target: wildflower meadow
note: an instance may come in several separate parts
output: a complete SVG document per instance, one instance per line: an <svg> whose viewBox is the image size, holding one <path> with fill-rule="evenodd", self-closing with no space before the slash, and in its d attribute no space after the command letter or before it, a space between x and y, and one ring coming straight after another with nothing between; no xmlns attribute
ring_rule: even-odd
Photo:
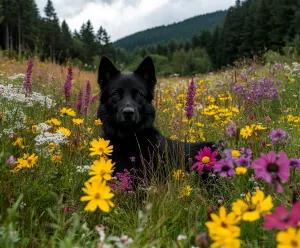
<svg viewBox="0 0 300 248"><path fill-rule="evenodd" d="M97 72L84 71L70 63L66 66L48 64L33 58L26 61L8 60L0 56L0 247L185 247L214 248L263 247L300 248L300 65L297 61L264 63L256 62L246 63L214 73L204 74L183 78L159 78L153 103L157 111L156 126L166 136L183 142L220 141L223 148L213 152L208 146L198 152L196 163L189 166L190 170L185 170L183 154L182 164L174 164L171 158L164 166L169 171L163 181L156 175L146 179L134 178L133 172L126 170L114 174L115 162L109 158L114 148L109 141L102 138L101 120L97 118L96 113L99 102L99 88L97 84ZM134 163L135 157L129 159Z"/></svg>

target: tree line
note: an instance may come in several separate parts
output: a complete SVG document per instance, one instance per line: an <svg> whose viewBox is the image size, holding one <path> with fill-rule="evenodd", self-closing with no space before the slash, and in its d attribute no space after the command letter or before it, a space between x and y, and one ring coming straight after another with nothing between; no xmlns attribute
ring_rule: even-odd
<svg viewBox="0 0 300 248"><path fill-rule="evenodd" d="M44 17L41 17L37 6L35 0L0 0L0 47L10 55L8 56L17 57L37 55L43 60L47 60L58 63L64 63L71 59L76 63L86 64L90 66L93 65L94 60L100 60L97 58L103 54L113 57L115 52L109 36L105 28L100 26L96 33L94 28L89 20L81 26L80 30L72 32L64 19L61 24L51 0L48 0L44 10Z"/></svg>

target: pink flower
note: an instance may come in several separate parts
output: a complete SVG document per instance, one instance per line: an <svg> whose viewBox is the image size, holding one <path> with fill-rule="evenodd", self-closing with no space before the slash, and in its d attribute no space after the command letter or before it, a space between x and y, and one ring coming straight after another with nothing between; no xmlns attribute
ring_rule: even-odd
<svg viewBox="0 0 300 248"><path fill-rule="evenodd" d="M15 163L15 160L13 155L11 155L7 161L6 163L12 165L16 164Z"/></svg>
<svg viewBox="0 0 300 248"><path fill-rule="evenodd" d="M280 183L283 181L284 182L288 181L290 176L290 167L289 165L290 163L285 152L279 152L278 157L277 156L276 152L273 151L268 154L261 154L261 157L252 162L252 166L255 170L256 179L257 178L261 178L265 180L266 182L271 183L276 183L277 187L277 192L283 192L283 189Z"/></svg>
<svg viewBox="0 0 300 248"><path fill-rule="evenodd" d="M197 168L199 173L200 173L204 170L203 169L210 171L208 170L211 170L212 166L216 164L217 161L216 158L218 155L217 151L212 152L210 147L205 147L199 151L197 156L194 157L200 162L196 162L192 167L192 170L196 168Z"/></svg>
<svg viewBox="0 0 300 248"><path fill-rule="evenodd" d="M268 230L275 229L283 230L289 227L293 226L297 226L297 225L300 220L300 201L297 201L292 207L290 212L288 212L285 208L283 204L276 208L273 214L267 215L266 214L265 219L264 228Z"/></svg>

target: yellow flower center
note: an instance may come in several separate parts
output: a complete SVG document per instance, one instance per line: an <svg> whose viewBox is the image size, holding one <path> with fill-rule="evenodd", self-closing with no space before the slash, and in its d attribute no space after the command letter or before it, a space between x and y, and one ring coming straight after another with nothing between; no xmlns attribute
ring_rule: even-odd
<svg viewBox="0 0 300 248"><path fill-rule="evenodd" d="M96 192L94 197L96 198L94 199L100 199L101 197L100 193L98 192Z"/></svg>
<svg viewBox="0 0 300 248"><path fill-rule="evenodd" d="M103 148L99 148L98 150L100 153L104 153L104 149Z"/></svg>
<svg viewBox="0 0 300 248"><path fill-rule="evenodd" d="M298 247L298 242L294 240L291 241L291 246L294 247Z"/></svg>
<svg viewBox="0 0 300 248"><path fill-rule="evenodd" d="M208 156L204 156L202 159L202 163L205 164L209 163L211 161L209 157Z"/></svg>
<svg viewBox="0 0 300 248"><path fill-rule="evenodd" d="M227 228L227 224L224 222L222 222L221 225L223 228Z"/></svg>

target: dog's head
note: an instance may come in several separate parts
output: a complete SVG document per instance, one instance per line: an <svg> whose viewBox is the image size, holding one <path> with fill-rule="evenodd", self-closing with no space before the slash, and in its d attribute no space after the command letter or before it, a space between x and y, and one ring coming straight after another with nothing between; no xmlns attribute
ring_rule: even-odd
<svg viewBox="0 0 300 248"><path fill-rule="evenodd" d="M152 126L155 118L155 111L152 102L154 95L154 89L156 82L155 68L151 57L146 57L134 72L126 74L121 73L107 57L102 57L99 67L98 77L98 81L101 90L100 99L100 106L98 112L98 116L102 121L105 134L109 136L125 136L129 134L135 133L141 130Z"/></svg>

